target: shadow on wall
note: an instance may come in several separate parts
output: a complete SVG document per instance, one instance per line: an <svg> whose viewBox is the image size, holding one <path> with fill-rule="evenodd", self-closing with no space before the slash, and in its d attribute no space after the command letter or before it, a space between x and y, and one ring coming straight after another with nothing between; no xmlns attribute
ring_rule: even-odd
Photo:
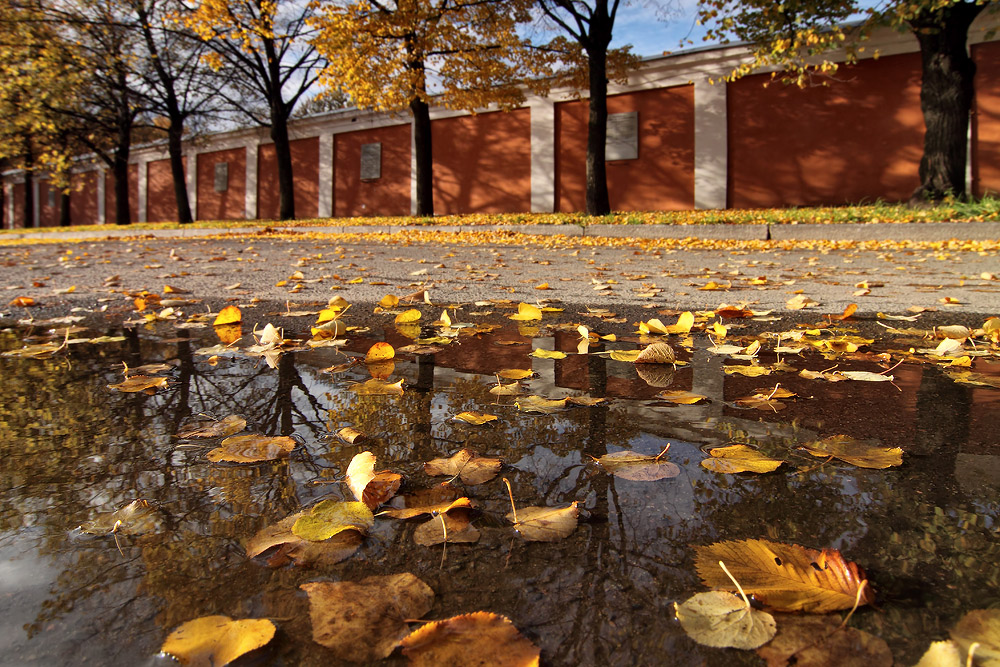
<svg viewBox="0 0 1000 667"><path fill-rule="evenodd" d="M852 203L876 200L905 201L919 184L918 169L922 153L924 128L919 99L921 77L919 54L907 54L863 61L855 66L841 67L834 78L803 88L771 80L770 74L753 75L729 84L727 93L728 119L728 206L735 208L797 206Z"/></svg>

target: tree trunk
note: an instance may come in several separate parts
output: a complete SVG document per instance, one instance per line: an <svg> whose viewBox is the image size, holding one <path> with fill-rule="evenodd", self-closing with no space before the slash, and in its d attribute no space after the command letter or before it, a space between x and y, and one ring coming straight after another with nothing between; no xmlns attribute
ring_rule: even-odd
<svg viewBox="0 0 1000 667"><path fill-rule="evenodd" d="M416 216L434 216L433 187L433 169L432 130L428 104L415 96L410 103L410 108L413 118L413 142L416 164Z"/></svg>
<svg viewBox="0 0 1000 667"><path fill-rule="evenodd" d="M59 197L59 225L65 227L71 226L72 222L71 218L71 214L70 201L71 203L70 193L64 190L60 190Z"/></svg>
<svg viewBox="0 0 1000 667"><path fill-rule="evenodd" d="M607 107L607 79L606 64L607 50L606 45L603 49L596 47L588 54L589 76L589 108L586 165L586 212L591 215L607 215L610 211L610 207L606 168L606 145L608 112Z"/></svg>
<svg viewBox="0 0 1000 667"><path fill-rule="evenodd" d="M274 144L277 167L279 194L279 220L291 220L296 218L294 203L294 181L287 121L287 115L272 113L271 136Z"/></svg>
<svg viewBox="0 0 1000 667"><path fill-rule="evenodd" d="M183 121L172 119L168 132L168 149L174 193L177 206L178 223L189 224L193 219L188 196L182 149L183 129Z"/></svg>
<svg viewBox="0 0 1000 667"><path fill-rule="evenodd" d="M909 23L919 42L922 64L921 107L925 124L924 152L919 167L920 185L911 197L910 203L916 205L940 200L948 196L964 197L966 193L966 171L969 119L973 101L975 65L967 50L968 28L985 6L967 2L959 2L914 18Z"/></svg>
<svg viewBox="0 0 1000 667"><path fill-rule="evenodd" d="M115 221L117 225L129 225L131 221L131 216L129 202L128 163L128 147L123 149L119 146L115 151L113 167L115 204Z"/></svg>
<svg viewBox="0 0 1000 667"><path fill-rule="evenodd" d="M23 226L25 229L34 227L35 212L34 199L34 174L32 169L24 169L24 190L23 213Z"/></svg>

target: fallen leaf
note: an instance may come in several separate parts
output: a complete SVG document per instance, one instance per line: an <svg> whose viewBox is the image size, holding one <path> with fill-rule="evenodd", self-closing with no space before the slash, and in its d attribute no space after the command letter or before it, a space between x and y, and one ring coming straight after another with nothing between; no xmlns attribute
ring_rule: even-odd
<svg viewBox="0 0 1000 667"><path fill-rule="evenodd" d="M372 363L390 360L395 357L395 351L392 345L386 342L378 342L371 346L367 352L365 358L366 363Z"/></svg>
<svg viewBox="0 0 1000 667"><path fill-rule="evenodd" d="M828 667L832 665L878 667L890 667L893 663L893 656L886 642L875 636L855 628L842 625L840 617L836 615L806 616L781 614L776 617L777 625L777 634L771 642L757 649L757 654L766 661L767 667Z"/></svg>
<svg viewBox="0 0 1000 667"><path fill-rule="evenodd" d="M894 378L894 376L866 371L839 371L837 372L849 380L873 382L891 382Z"/></svg>
<svg viewBox="0 0 1000 667"><path fill-rule="evenodd" d="M875 469L883 469L902 464L902 449L895 447L883 447L874 442L858 440L845 435L837 435L820 440L811 442L799 447L815 457L833 457L859 467Z"/></svg>
<svg viewBox="0 0 1000 667"><path fill-rule="evenodd" d="M254 463L273 460L280 458L287 458L297 445L295 440L287 436L267 436L256 434L230 436L221 442L220 446L208 452L206 456L211 462Z"/></svg>
<svg viewBox="0 0 1000 667"><path fill-rule="evenodd" d="M978 643L975 653L977 665L980 661L987 667L996 667L1000 662L1000 609L981 609L968 612L961 618L951 633L951 637L962 649L963 653L969 653L971 644Z"/></svg>
<svg viewBox="0 0 1000 667"><path fill-rule="evenodd" d="M674 364L676 360L675 352L669 344L660 342L649 345L639 352L633 363L638 364Z"/></svg>
<svg viewBox="0 0 1000 667"><path fill-rule="evenodd" d="M610 358L616 361L626 362L630 362L634 363L642 350L612 350L609 354Z"/></svg>
<svg viewBox="0 0 1000 667"><path fill-rule="evenodd" d="M452 418L473 425L482 425L499 419L496 415L486 414L473 411L463 411Z"/></svg>
<svg viewBox="0 0 1000 667"><path fill-rule="evenodd" d="M82 532L94 535L105 535L115 533L119 533L127 535L137 535L158 532L163 522L163 517L159 511L147 501L143 499L137 499L113 512L100 515L94 519L83 523L78 527Z"/></svg>
<svg viewBox="0 0 1000 667"><path fill-rule="evenodd" d="M403 379L391 383L378 379L373 378L364 382L355 383L349 386L349 390L359 395L394 395L396 396L404 394L403 383Z"/></svg>
<svg viewBox="0 0 1000 667"><path fill-rule="evenodd" d="M396 473L386 472L375 472L374 467L376 459L374 454L366 451L353 456L346 473L346 481L356 499L373 509L386 502L396 493L402 481L402 476Z"/></svg>
<svg viewBox="0 0 1000 667"><path fill-rule="evenodd" d="M714 448L708 451L711 458L702 460L701 465L711 471L721 473L739 473L743 472L766 473L777 469L784 461L767 457L757 450L742 444Z"/></svg>
<svg viewBox="0 0 1000 667"><path fill-rule="evenodd" d="M555 360L567 358L567 353L560 351L555 351L537 348L531 352L529 356L542 359L551 359Z"/></svg>
<svg viewBox="0 0 1000 667"><path fill-rule="evenodd" d="M932 642L915 667L965 667L965 656L956 642L949 640Z"/></svg>
<svg viewBox="0 0 1000 667"><path fill-rule="evenodd" d="M608 473L620 478L632 481L654 481L676 477L681 473L680 468L675 464L661 457L665 451L657 456L642 455L631 451L620 451L601 456L597 461Z"/></svg>
<svg viewBox="0 0 1000 667"><path fill-rule="evenodd" d="M215 615L198 618L184 623L168 636L161 647L161 652L169 655L188 667L220 667L228 664L245 654L267 645L273 639L277 627L268 619L248 619L234 620L227 616Z"/></svg>
<svg viewBox="0 0 1000 667"><path fill-rule="evenodd" d="M507 369L496 373L499 377L510 380L520 380L529 378L533 376L534 372L529 369Z"/></svg>
<svg viewBox="0 0 1000 667"><path fill-rule="evenodd" d="M815 307L820 305L818 301L813 300L803 294L799 294L786 301L786 308L795 310Z"/></svg>
<svg viewBox="0 0 1000 667"><path fill-rule="evenodd" d="M35 305L35 300L30 297L21 296L15 298L9 302L8 306L15 307L29 307Z"/></svg>
<svg viewBox="0 0 1000 667"><path fill-rule="evenodd" d="M419 321L421 317L420 311L416 309L409 309L399 314L394 320L395 324L410 324Z"/></svg>
<svg viewBox="0 0 1000 667"><path fill-rule="evenodd" d="M291 533L297 538L311 542L318 542L326 540L346 530L355 530L365 535L374 526L374 518L368 505L362 502L347 501L347 502L328 499L321 501L311 508L298 514L291 526Z"/></svg>
<svg viewBox="0 0 1000 667"><path fill-rule="evenodd" d="M729 365L723 367L724 372L731 375L736 374L751 377L757 377L770 374L772 370L768 367L755 365Z"/></svg>
<svg viewBox="0 0 1000 667"><path fill-rule="evenodd" d="M472 525L468 516L463 512L461 516L441 513L418 526L414 531L413 537L416 544L423 546L431 546L444 543L476 543L481 536L480 532Z"/></svg>
<svg viewBox="0 0 1000 667"><path fill-rule="evenodd" d="M515 531L526 541L555 541L565 538L575 530L579 514L578 501L574 501L570 506L562 508L538 507L527 507L507 514L506 518L514 524Z"/></svg>
<svg viewBox="0 0 1000 667"><path fill-rule="evenodd" d="M491 387L490 393L496 395L517 395L521 393L521 388L519 383L516 381L505 385L499 382L496 386Z"/></svg>
<svg viewBox="0 0 1000 667"><path fill-rule="evenodd" d="M679 605L674 603L676 617L687 634L696 642L706 646L720 648L755 649L771 640L776 632L775 620L770 614L752 608L737 596L725 591L711 591L697 594Z"/></svg>
<svg viewBox="0 0 1000 667"><path fill-rule="evenodd" d="M206 419L188 425L177 433L177 437L186 439L195 438L210 438L228 436L238 433L246 427L247 423L245 419L238 415L230 415L220 420Z"/></svg>
<svg viewBox="0 0 1000 667"><path fill-rule="evenodd" d="M669 391L662 391L656 394L659 399L676 404L691 405L703 402L708 400L707 396L683 390L673 390Z"/></svg>
<svg viewBox="0 0 1000 667"><path fill-rule="evenodd" d="M509 318L516 321L533 321L542 319L542 311L537 307L523 302L518 304L518 314L510 315Z"/></svg>
<svg viewBox="0 0 1000 667"><path fill-rule="evenodd" d="M852 303L847 306L842 314L838 316L831 316L831 319L841 320L845 320L849 318L854 315L857 310L858 306L856 303Z"/></svg>
<svg viewBox="0 0 1000 667"><path fill-rule="evenodd" d="M551 414L560 409L565 407L567 402L567 398L559 399L546 399L536 395L532 395L522 399L518 399L515 403L519 410L526 412L533 412L545 414Z"/></svg>
<svg viewBox="0 0 1000 667"><path fill-rule="evenodd" d="M311 582L299 586L308 594L314 642L330 649L334 658L354 662L370 662L388 657L408 632L407 619L420 618L431 610L434 592L428 585L411 573L402 573L388 576L371 576L356 582Z"/></svg>
<svg viewBox="0 0 1000 667"><path fill-rule="evenodd" d="M796 545L751 539L739 541L727 541L705 546L695 546L696 555L695 566L705 586L724 590L735 590L735 586L719 565L719 561L725 562L732 575L747 593L752 594L766 605L780 611L802 611L810 613L819 613L854 608L860 587L864 585L858 605L872 604L874 600L870 586L862 584L866 581L864 573L855 563L845 561L838 551L831 549L815 550Z"/></svg>
<svg viewBox="0 0 1000 667"><path fill-rule="evenodd" d="M427 475L434 476L446 475L452 477L459 476L466 485L477 485L492 480L499 472L502 466L502 460L493 458L481 457L473 451L468 449L463 449L447 459L434 459L424 464L424 471Z"/></svg>
<svg viewBox="0 0 1000 667"><path fill-rule="evenodd" d="M377 304L383 308L388 309L396 307L399 303L399 298L391 294L386 294Z"/></svg>
<svg viewBox="0 0 1000 667"><path fill-rule="evenodd" d="M344 427L337 431L336 436L343 441L349 444L354 444L362 441L367 438L362 432L352 427Z"/></svg>
<svg viewBox="0 0 1000 667"><path fill-rule="evenodd" d="M123 392L132 393L150 390L167 386L168 378L164 377L153 377L142 375L135 375L125 379L120 383L106 385L110 389L114 389Z"/></svg>
<svg viewBox="0 0 1000 667"><path fill-rule="evenodd" d="M520 633L505 616L480 611L426 624L399 642L403 653L414 667L465 667L471 664L488 665L499 667L538 667L540 650Z"/></svg>

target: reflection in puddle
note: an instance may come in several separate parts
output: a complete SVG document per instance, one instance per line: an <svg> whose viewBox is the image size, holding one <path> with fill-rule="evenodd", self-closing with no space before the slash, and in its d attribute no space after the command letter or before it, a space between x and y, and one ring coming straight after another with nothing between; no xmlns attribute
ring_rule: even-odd
<svg viewBox="0 0 1000 667"><path fill-rule="evenodd" d="M869 571L880 609L861 609L851 623L887 640L899 663L914 664L931 639L943 638L963 612L1000 604L997 490L1000 486L1000 448L996 439L1000 388L957 383L941 366L909 361L892 369L893 382L810 380L788 371L755 378L725 370L742 362L712 353L704 336L678 348L679 366L638 367L597 353L635 347L635 343L594 341L581 356L577 331L523 326L461 336L432 354L400 354L375 374L387 381L403 380L403 395L363 394L348 388L372 377L364 364L329 373L383 339L398 349L414 343L395 329L350 336L346 346L282 353L271 361L220 350L216 359L196 352L219 341L194 329L169 339L127 329L122 341L77 344L48 358L0 358L0 493L0 592L7 614L25 628L3 624L4 664L140 664L151 659L168 633L185 621L208 614L274 618L282 631L270 657L276 664L317 664L330 658L312 639L307 600L297 586L315 580L354 580L373 575L412 571L436 591L433 619L484 609L509 616L552 664L728 664L756 661L755 655L694 645L673 619L671 604L702 590L690 545L753 537L839 550ZM257 531L323 498L353 499L342 480L353 455L373 451L380 467L404 474L404 492L438 483L423 473L423 463L464 448L501 459L519 506L563 506L578 500L583 511L579 528L564 541L531 544L515 537L504 517L511 508L501 478L464 490L478 505L479 543L448 546L443 568L440 547L421 547L412 541L416 523L380 518L356 555L332 567L268 569L263 558L248 560L242 547ZM247 466L211 464L204 456L219 440L180 440L174 435L200 415L223 416L241 414L254 434L291 436L300 444L289 458ZM905 450L903 466L874 471L812 456L796 447L838 434ZM593 460L623 449L654 456L668 446L680 475L650 483L608 476ZM101 537L85 536L75 527L141 497L163 513L156 531ZM788 463L767 475L713 473L700 466L708 448L746 443ZM824 359L818 351L782 357L800 369L885 372L875 354ZM168 388L124 394L106 388L122 380L122 361L132 368L165 361ZM580 396L607 399L600 404L526 413L516 403L531 394L549 398ZM517 397L490 393L503 369L532 371ZM659 394L668 389L707 396L695 405L673 403ZM498 416L478 427L452 418L465 410ZM348 426L364 435L351 445L333 435ZM979 359L975 371L997 377L1000 365ZM565 359L529 357L533 350L564 350ZM0 336L4 350L22 347L12 332ZM738 400L763 393L767 400L748 406ZM775 399L776 385L795 395Z"/></svg>

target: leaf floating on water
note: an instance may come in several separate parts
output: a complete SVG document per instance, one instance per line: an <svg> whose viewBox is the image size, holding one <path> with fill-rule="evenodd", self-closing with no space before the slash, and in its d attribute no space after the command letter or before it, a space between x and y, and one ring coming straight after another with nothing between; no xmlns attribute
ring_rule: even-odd
<svg viewBox="0 0 1000 667"><path fill-rule="evenodd" d="M635 362L642 350L613 350L609 353L609 357L613 360L623 362Z"/></svg>
<svg viewBox="0 0 1000 667"><path fill-rule="evenodd" d="M394 518L404 520L423 515L437 515L446 513L454 509L473 508L473 503L468 497L461 497L450 501L446 498L440 501L433 493L410 496L406 500L407 507L386 509L380 512L380 516L384 515ZM437 489L430 489L426 491L434 491Z"/></svg>
<svg viewBox="0 0 1000 667"><path fill-rule="evenodd" d="M177 437L186 439L197 438L208 438L221 437L233 435L245 429L247 424L246 419L238 415L230 415L220 420L208 419L199 421L188 425L177 433Z"/></svg>
<svg viewBox="0 0 1000 667"><path fill-rule="evenodd" d="M459 476L466 485L478 485L492 480L499 472L502 466L501 459L481 457L473 451L468 449L463 449L447 459L434 459L424 464L424 472L430 476L440 476L444 475L452 477Z"/></svg>
<svg viewBox="0 0 1000 667"><path fill-rule="evenodd" d="M915 667L966 667L965 656L957 643L951 640L944 640L932 642Z"/></svg>
<svg viewBox="0 0 1000 667"><path fill-rule="evenodd" d="M442 513L420 525L414 530L413 538L416 544L423 546L431 546L444 543L476 543L482 535L471 523L469 518L463 512L461 516Z"/></svg>
<svg viewBox="0 0 1000 667"><path fill-rule="evenodd" d="M291 527L292 534L301 539L312 542L324 541L346 530L355 530L365 535L374 526L374 517L368 506L361 502L345 502L328 499L321 501L311 508L301 513Z"/></svg>
<svg viewBox="0 0 1000 667"><path fill-rule="evenodd" d="M352 427L345 427L336 432L336 436L340 439L349 444L354 444L357 442L363 441L366 437L362 432Z"/></svg>
<svg viewBox="0 0 1000 667"><path fill-rule="evenodd" d="M280 458L287 458L297 444L295 440L287 436L267 436L256 434L230 436L221 442L219 447L208 452L207 458L213 462L254 463L273 460Z"/></svg>
<svg viewBox="0 0 1000 667"><path fill-rule="evenodd" d="M533 305L521 302L518 306L518 313L509 316L509 319L517 321L534 321L542 319L542 313L541 309Z"/></svg>
<svg viewBox="0 0 1000 667"><path fill-rule="evenodd" d="M707 396L683 390L668 390L657 393L657 398L676 404L691 405L708 401Z"/></svg>
<svg viewBox="0 0 1000 667"><path fill-rule="evenodd" d="M800 447L815 457L832 457L862 468L883 469L902 464L902 449L897 447L884 447L870 441L857 440L845 435L838 435L805 444Z"/></svg>
<svg viewBox="0 0 1000 667"><path fill-rule="evenodd" d="M852 627L839 627L842 621L837 615L815 616L805 616L782 614L777 616L777 634L771 642L757 649L757 654L767 661L767 667L784 667L789 664L798 667L823 667L835 665L861 665L873 667L889 667L894 664L892 654L886 642L880 638Z"/></svg>
<svg viewBox="0 0 1000 667"><path fill-rule="evenodd" d="M725 373L730 375L735 374L751 377L756 377L768 375L772 372L772 369L766 366L750 365L732 365L728 366L722 366Z"/></svg>
<svg viewBox="0 0 1000 667"><path fill-rule="evenodd" d="M839 371L839 373L849 380L873 382L891 382L894 378L894 376L866 371Z"/></svg>
<svg viewBox="0 0 1000 667"><path fill-rule="evenodd" d="M408 633L407 619L420 618L431 610L435 592L425 583L410 572L387 576L371 576L356 582L311 582L299 586L308 594L313 635L313 640L331 650L335 659L353 662L370 662L388 657L399 643Z"/></svg>
<svg viewBox="0 0 1000 667"><path fill-rule="evenodd" d="M988 667L996 667L1000 662L1000 609L982 609L970 611L962 617L951 633L952 639L959 644L964 653L968 653L973 642L979 644L975 650L978 665L979 661Z"/></svg>
<svg viewBox="0 0 1000 667"><path fill-rule="evenodd" d="M321 542L310 542L299 537L292 532L293 527L298 520L308 512L302 511L289 516L277 523L262 529L249 540L246 545L247 556L253 558L276 546L281 547L268 563L271 567L279 567L286 564L291 560L302 566L314 564L333 565L353 555L359 547L368 529L361 531L356 527L338 532L331 538ZM368 522L369 526L374 524L373 516Z"/></svg>
<svg viewBox="0 0 1000 667"><path fill-rule="evenodd" d="M552 351L538 348L532 351L529 356L530 356L542 359L550 359L557 360L567 358L567 353L560 351Z"/></svg>
<svg viewBox="0 0 1000 667"><path fill-rule="evenodd" d="M630 451L624 451L616 452L602 456L597 461L607 472L617 477L633 481L653 481L677 477L681 471L677 465L662 458L665 450L659 456L649 456Z"/></svg>
<svg viewBox="0 0 1000 667"><path fill-rule="evenodd" d="M499 418L495 415L481 413L473 411L465 411L453 417L454 419L474 425L482 425L494 421L495 421Z"/></svg>
<svg viewBox="0 0 1000 667"><path fill-rule="evenodd" d="M365 358L365 362L370 364L376 362L380 362L390 360L395 357L395 351L391 344L384 342L380 342L372 345L367 352Z"/></svg>
<svg viewBox="0 0 1000 667"><path fill-rule="evenodd" d="M154 390L158 388L167 386L168 378L164 377L153 377L141 375L137 375L126 378L122 383L106 385L110 389L114 389L122 392L131 393Z"/></svg>
<svg viewBox="0 0 1000 667"><path fill-rule="evenodd" d="M242 318L242 313L238 306L230 305L221 310L213 322L213 326L227 325L241 322Z"/></svg>
<svg viewBox="0 0 1000 667"><path fill-rule="evenodd" d="M572 405L576 405L586 407L591 407L602 404L607 402L607 398L605 397L568 396L566 399L567 404Z"/></svg>
<svg viewBox="0 0 1000 667"><path fill-rule="evenodd" d="M518 409L524 412L532 412L546 414L551 414L566 406L568 398L558 399L546 399L536 395L532 395L514 402Z"/></svg>
<svg viewBox="0 0 1000 667"><path fill-rule="evenodd" d="M394 395L396 396L404 394L403 383L403 379L391 383L374 378L367 381L353 384L347 387L353 392L359 395Z"/></svg>
<svg viewBox="0 0 1000 667"><path fill-rule="evenodd" d="M365 451L353 456L346 473L346 481L356 499L362 502L370 508L374 509L394 496L402 481L402 476L398 474L384 471L376 473L374 469L376 458L373 453Z"/></svg>
<svg viewBox="0 0 1000 667"><path fill-rule="evenodd" d="M771 640L776 632L775 620L770 614L752 608L737 596L725 591L711 591L697 594L680 605L674 604L676 616L688 636L698 643L707 646L719 648L755 649Z"/></svg>
<svg viewBox="0 0 1000 667"><path fill-rule="evenodd" d="M401 641L399 645L413 667L467 667L474 659L475 664L511 667L527 667L539 665L540 650L520 633L510 620L501 615L480 611L426 624L415 631Z"/></svg>
<svg viewBox="0 0 1000 667"><path fill-rule="evenodd" d="M490 389L491 394L502 396L517 395L521 393L521 388L519 383L516 381L505 385L500 383Z"/></svg>
<svg viewBox="0 0 1000 667"><path fill-rule="evenodd" d="M533 377L534 373L531 369L504 369L496 374L501 378L511 380L521 380Z"/></svg>
<svg viewBox="0 0 1000 667"><path fill-rule="evenodd" d="M507 514L506 518L514 524L515 531L524 539L528 541L557 541L570 535L576 528L579 514L578 501L574 501L570 506L562 508L538 507L526 507Z"/></svg>
<svg viewBox="0 0 1000 667"><path fill-rule="evenodd" d="M735 590L734 584L718 564L720 560L726 563L733 576L747 593L755 595L761 602L779 611L802 611L810 613L820 613L853 608L860 593L859 606L874 603L874 597L861 568L852 562L845 561L838 550L831 549L815 550L796 545L751 539L739 541L727 541L705 546L695 546L696 555L695 566L705 586L725 590Z"/></svg>
<svg viewBox="0 0 1000 667"><path fill-rule="evenodd" d="M242 338L242 325L239 323L231 323L233 324L218 325L213 328L221 343L225 345L233 345Z"/></svg>
<svg viewBox="0 0 1000 667"><path fill-rule="evenodd" d="M666 343L660 342L651 344L639 352L634 361L637 364L674 364L676 361L676 356L672 347Z"/></svg>
<svg viewBox="0 0 1000 667"><path fill-rule="evenodd" d="M95 535L104 535L114 533L119 533L127 535L136 535L154 532L158 531L162 524L162 516L158 510L143 499L137 499L114 512L101 515L94 519L83 523L79 528L84 533Z"/></svg>
<svg viewBox="0 0 1000 667"><path fill-rule="evenodd" d="M216 615L203 617L186 622L171 633L160 648L161 652L172 656L182 664L191 667L221 667L230 663L245 654L267 645L272 639L276 631L275 625L269 619L248 619L234 620L226 616Z"/></svg>
<svg viewBox="0 0 1000 667"><path fill-rule="evenodd" d="M11 357L46 358L66 347L66 342L50 342L26 346L19 349L6 351L0 354L2 357Z"/></svg>
<svg viewBox="0 0 1000 667"><path fill-rule="evenodd" d="M394 321L395 324L412 324L420 320L421 316L421 312L416 309L410 309L398 314Z"/></svg>
<svg viewBox="0 0 1000 667"><path fill-rule="evenodd" d="M709 449L710 458L700 461L703 467L714 472L735 474L744 472L763 473L772 472L782 465L784 461L767 457L762 454L757 450L743 444L727 446Z"/></svg>

